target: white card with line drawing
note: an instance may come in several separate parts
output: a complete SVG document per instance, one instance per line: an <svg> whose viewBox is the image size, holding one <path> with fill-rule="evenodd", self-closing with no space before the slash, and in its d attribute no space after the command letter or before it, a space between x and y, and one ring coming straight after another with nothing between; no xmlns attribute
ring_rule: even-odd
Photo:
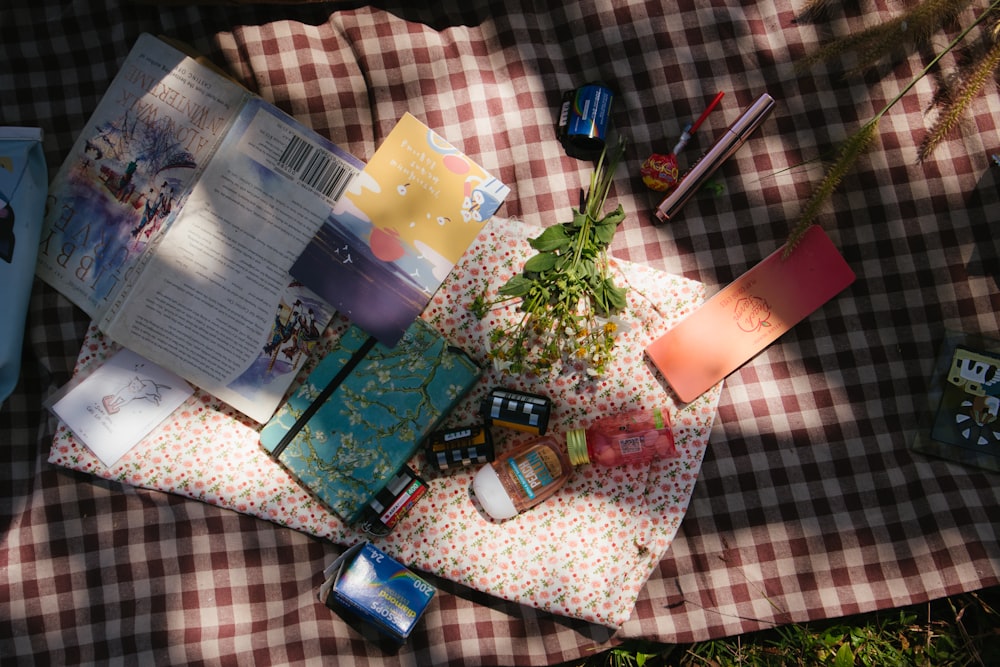
<svg viewBox="0 0 1000 667"><path fill-rule="evenodd" d="M185 380L127 349L122 349L89 376L70 389L51 406L52 410L94 453L109 468L192 395L193 389Z"/></svg>

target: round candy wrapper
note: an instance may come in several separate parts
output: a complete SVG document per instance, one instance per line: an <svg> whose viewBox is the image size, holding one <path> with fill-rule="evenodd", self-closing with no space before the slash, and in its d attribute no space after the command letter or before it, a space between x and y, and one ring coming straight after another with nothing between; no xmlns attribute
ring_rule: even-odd
<svg viewBox="0 0 1000 667"><path fill-rule="evenodd" d="M676 156L672 154L665 155L659 154L651 154L644 162L640 170L643 182L648 188L658 192L664 192L676 186L679 179L679 171Z"/></svg>

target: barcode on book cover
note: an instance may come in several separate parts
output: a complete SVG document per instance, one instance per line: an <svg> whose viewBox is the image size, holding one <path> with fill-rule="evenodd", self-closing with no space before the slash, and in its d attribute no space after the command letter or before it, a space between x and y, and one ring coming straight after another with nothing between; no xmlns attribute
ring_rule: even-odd
<svg viewBox="0 0 1000 667"><path fill-rule="evenodd" d="M279 165L305 185L327 198L335 201L339 199L350 182L357 172L352 166L332 152L321 148L296 135L292 137L279 159Z"/></svg>

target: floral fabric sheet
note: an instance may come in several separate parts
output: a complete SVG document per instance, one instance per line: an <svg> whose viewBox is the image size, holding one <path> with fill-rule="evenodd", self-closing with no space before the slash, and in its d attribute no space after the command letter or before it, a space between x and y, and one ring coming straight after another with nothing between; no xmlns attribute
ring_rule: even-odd
<svg viewBox="0 0 1000 667"><path fill-rule="evenodd" d="M688 405L680 405L644 356L644 347L699 305L706 297L702 284L643 266L611 259L616 283L629 287L614 367L601 378L567 370L556 376L504 376L487 361L488 335L495 323L517 317L516 305L498 308L479 321L467 309L477 296L491 297L533 252L526 241L542 230L514 220L494 218L483 230L422 314L425 319L486 367L484 376L445 423L453 427L478 421L478 402L497 386L549 395L554 405L548 431L559 435L599 417L640 405L658 404L670 409L680 458L621 468L580 467L560 492L539 506L503 523L488 519L469 490L477 466L439 474L418 455L409 463L429 484L429 492L387 537L373 539L379 547L417 570L430 572L480 591L558 614L617 628L629 618L641 588L673 541L695 487L716 413L721 384ZM241 512L347 546L370 537L358 529L347 526L304 491L259 447L259 426L204 392L200 391L112 468L107 468L62 425L57 429L49 456L50 463L132 485L172 493ZM98 367L117 347L91 325L75 369L78 377ZM532 437L524 432L493 428L498 453ZM326 333L326 345L333 346L349 324L338 315Z"/></svg>

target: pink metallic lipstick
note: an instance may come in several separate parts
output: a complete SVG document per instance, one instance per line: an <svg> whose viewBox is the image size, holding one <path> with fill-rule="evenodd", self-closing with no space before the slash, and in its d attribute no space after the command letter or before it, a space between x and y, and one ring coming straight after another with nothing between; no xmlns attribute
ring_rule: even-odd
<svg viewBox="0 0 1000 667"><path fill-rule="evenodd" d="M656 216L661 223L667 222L673 219L684 205L724 162L728 160L747 140L752 133L766 120L775 105L775 100L769 95L765 93L746 109L715 143L686 173L671 192L661 201L656 210Z"/></svg>

